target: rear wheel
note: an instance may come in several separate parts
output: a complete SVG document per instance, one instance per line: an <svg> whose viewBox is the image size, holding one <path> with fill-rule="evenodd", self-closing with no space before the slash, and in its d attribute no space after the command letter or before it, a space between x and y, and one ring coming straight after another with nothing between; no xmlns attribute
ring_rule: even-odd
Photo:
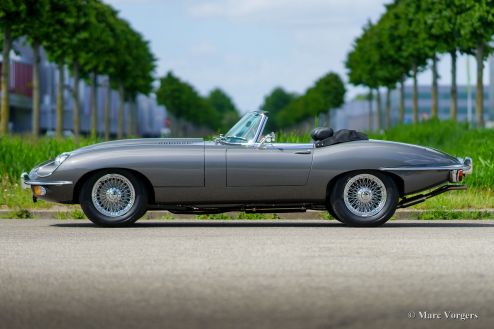
<svg viewBox="0 0 494 329"><path fill-rule="evenodd" d="M328 212L331 216L331 217L340 222L342 222L337 216L330 202L329 201L326 205L326 206Z"/></svg>
<svg viewBox="0 0 494 329"><path fill-rule="evenodd" d="M392 217L396 209L398 203L399 195L397 187L392 178L380 172L353 172L345 175L338 180L332 190L330 199L332 208L337 218L346 224L352 226L378 226L383 224Z"/></svg>
<svg viewBox="0 0 494 329"><path fill-rule="evenodd" d="M127 171L123 170L110 170L99 172L90 177L83 185L80 195L80 204L82 209L88 218L94 223L101 226L113 227L130 225L143 216L146 211L147 203L147 197L146 190L142 184L134 175Z"/></svg>

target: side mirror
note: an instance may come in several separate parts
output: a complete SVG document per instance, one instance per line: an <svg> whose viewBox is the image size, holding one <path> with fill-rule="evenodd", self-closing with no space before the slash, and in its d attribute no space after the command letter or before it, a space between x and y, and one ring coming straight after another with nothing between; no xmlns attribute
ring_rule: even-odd
<svg viewBox="0 0 494 329"><path fill-rule="evenodd" d="M222 134L218 135L220 136L214 137L214 141L215 143L219 143L224 137L224 135Z"/></svg>
<svg viewBox="0 0 494 329"><path fill-rule="evenodd" d="M265 147L265 144L269 144L275 141L275 134L273 131L262 138L259 145L259 148L261 148Z"/></svg>
<svg viewBox="0 0 494 329"><path fill-rule="evenodd" d="M269 133L266 137L266 141L267 143L271 143L275 141L275 134L276 133L273 132Z"/></svg>

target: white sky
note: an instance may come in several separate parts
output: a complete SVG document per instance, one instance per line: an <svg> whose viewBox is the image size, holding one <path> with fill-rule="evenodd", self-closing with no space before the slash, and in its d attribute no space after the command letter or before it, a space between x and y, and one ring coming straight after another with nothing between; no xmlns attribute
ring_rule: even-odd
<svg viewBox="0 0 494 329"><path fill-rule="evenodd" d="M354 38L361 33L361 29L368 19L376 21L384 10L385 0L194 0L105 0L120 11L122 17L126 19L151 42L151 47L158 60L157 76L162 76L170 70L193 85L204 95L216 86L220 87L230 95L241 111L258 109L265 95L278 85L290 91L302 93L318 78L330 71L338 72L346 81L344 61ZM446 56L440 61L439 72L442 77L440 84L450 84L450 59ZM461 57L458 63L458 84L466 84L466 58ZM419 76L420 84L430 84L430 72L426 71ZM475 61L470 58L471 82L475 83ZM358 93L359 89L349 86L348 98Z"/></svg>

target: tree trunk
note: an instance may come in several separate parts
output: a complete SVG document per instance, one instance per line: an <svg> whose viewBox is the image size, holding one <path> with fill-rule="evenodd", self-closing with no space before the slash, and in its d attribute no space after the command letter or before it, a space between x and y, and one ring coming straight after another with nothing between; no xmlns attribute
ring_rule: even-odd
<svg viewBox="0 0 494 329"><path fill-rule="evenodd" d="M73 73L72 71L74 83L72 91L73 103L73 131L76 138L77 140L80 136L80 110L79 87L79 65L76 61L73 66Z"/></svg>
<svg viewBox="0 0 494 329"><path fill-rule="evenodd" d="M32 88L32 133L35 138L39 137L40 129L40 108L41 104L40 99L40 45L38 41L34 41L32 45L33 49L33 65Z"/></svg>
<svg viewBox="0 0 494 329"><path fill-rule="evenodd" d="M117 137L118 139L122 139L124 134L124 112L125 106L124 108L125 103L123 83L120 83L119 88L119 102L118 117L117 122L118 126L117 133Z"/></svg>
<svg viewBox="0 0 494 329"><path fill-rule="evenodd" d="M4 27L3 44L3 54L2 71L0 85L1 83L2 98L1 102L0 121L0 136L8 134L9 116L9 106L10 108L9 99L9 92L10 84L9 86L10 76L10 52L12 43L11 30L8 25Z"/></svg>
<svg viewBox="0 0 494 329"><path fill-rule="evenodd" d="M455 121L457 120L457 54L456 49L450 53L451 59L451 96L450 115L451 119Z"/></svg>
<svg viewBox="0 0 494 329"><path fill-rule="evenodd" d="M104 106L104 137L107 142L110 138L110 118L111 98L111 93L112 91L110 83L110 78L108 78L107 83L108 83L106 91L105 101Z"/></svg>
<svg viewBox="0 0 494 329"><path fill-rule="evenodd" d="M373 121L373 90L371 89L369 89L368 99L369 107L369 131L372 131L373 129L374 124Z"/></svg>
<svg viewBox="0 0 494 329"><path fill-rule="evenodd" d="M413 115L413 122L414 124L418 123L418 98L417 71L418 69L416 64L414 64L413 67L413 105L412 109Z"/></svg>
<svg viewBox="0 0 494 329"><path fill-rule="evenodd" d="M484 127L484 114L483 103L484 99L483 80L484 57L485 45L483 41L479 41L477 47L476 53L477 69L477 80L476 103L476 119L477 127L481 128Z"/></svg>
<svg viewBox="0 0 494 329"><path fill-rule="evenodd" d="M386 93L385 113L385 129L389 128L391 125L391 90L388 86Z"/></svg>
<svg viewBox="0 0 494 329"><path fill-rule="evenodd" d="M133 131L134 113L134 103L133 101L129 101L129 105L127 119L127 136L131 136L135 133Z"/></svg>
<svg viewBox="0 0 494 329"><path fill-rule="evenodd" d="M381 96L379 88L378 87L376 96L376 100L377 110L376 108L377 114L377 127L378 131L381 131L382 127L382 107Z"/></svg>
<svg viewBox="0 0 494 329"><path fill-rule="evenodd" d="M92 73L91 80L90 104L91 110L91 138L96 138L97 136L97 77L96 73Z"/></svg>
<svg viewBox="0 0 494 329"><path fill-rule="evenodd" d="M438 117L438 80L437 61L437 57L434 53L434 55L432 59L432 82L431 101L432 99L431 117L435 119L436 118Z"/></svg>
<svg viewBox="0 0 494 329"><path fill-rule="evenodd" d="M404 123L405 105L405 77L403 76L400 81L400 88L399 113L399 122L400 124Z"/></svg>
<svg viewBox="0 0 494 329"><path fill-rule="evenodd" d="M56 137L63 137L63 123L64 101L64 91L65 79L64 64L58 64L58 72L59 76L58 79L57 92L56 115Z"/></svg>

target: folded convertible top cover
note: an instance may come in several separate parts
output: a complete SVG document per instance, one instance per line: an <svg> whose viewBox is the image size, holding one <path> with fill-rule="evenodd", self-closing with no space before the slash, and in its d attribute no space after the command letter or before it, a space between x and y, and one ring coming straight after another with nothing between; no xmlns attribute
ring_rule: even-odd
<svg viewBox="0 0 494 329"><path fill-rule="evenodd" d="M323 140L316 141L315 144L316 147L323 147L332 145L342 143L361 140L368 140L368 136L365 134L354 130L342 129L336 132L331 136Z"/></svg>
<svg viewBox="0 0 494 329"><path fill-rule="evenodd" d="M311 138L315 141L321 141L332 136L334 132L332 128L320 127L313 129L311 133Z"/></svg>

